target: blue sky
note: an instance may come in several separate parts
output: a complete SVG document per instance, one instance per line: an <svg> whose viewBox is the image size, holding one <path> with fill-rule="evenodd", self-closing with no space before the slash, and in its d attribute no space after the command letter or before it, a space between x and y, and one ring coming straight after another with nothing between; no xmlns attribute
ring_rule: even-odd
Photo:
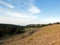
<svg viewBox="0 0 60 45"><path fill-rule="evenodd" d="M43 24L47 23L60 22L60 0L0 0L0 23L4 23L13 24L23 25L30 24L42 24L45 23Z"/></svg>

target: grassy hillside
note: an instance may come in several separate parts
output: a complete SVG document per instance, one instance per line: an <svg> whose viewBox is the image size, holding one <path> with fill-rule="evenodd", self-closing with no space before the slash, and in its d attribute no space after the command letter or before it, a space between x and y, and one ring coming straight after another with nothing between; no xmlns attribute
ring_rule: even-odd
<svg viewBox="0 0 60 45"><path fill-rule="evenodd" d="M26 31L22 36L18 34L19 35L14 35L14 36L9 38L0 40L0 44L3 45L60 45L60 24L52 24L54 25L50 25L39 28L25 28Z"/></svg>

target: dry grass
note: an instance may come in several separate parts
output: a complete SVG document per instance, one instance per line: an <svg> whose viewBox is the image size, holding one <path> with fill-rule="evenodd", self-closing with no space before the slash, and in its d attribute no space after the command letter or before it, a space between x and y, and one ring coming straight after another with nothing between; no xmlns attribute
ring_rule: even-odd
<svg viewBox="0 0 60 45"><path fill-rule="evenodd" d="M0 45L60 45L60 24L53 24L55 25L46 26L41 28L31 29L32 30L39 30L37 32L33 33L33 35L28 36L22 39L21 40L20 35L16 36L12 38L9 39L13 39L9 41L11 42L6 41L8 39L4 40L4 41L6 42ZM28 34L28 33L27 32L27 34Z"/></svg>

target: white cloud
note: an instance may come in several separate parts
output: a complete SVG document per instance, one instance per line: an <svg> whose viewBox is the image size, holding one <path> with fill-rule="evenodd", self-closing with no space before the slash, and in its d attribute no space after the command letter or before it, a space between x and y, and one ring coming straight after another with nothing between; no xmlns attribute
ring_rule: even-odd
<svg viewBox="0 0 60 45"><path fill-rule="evenodd" d="M59 22L60 22L60 18L46 18L39 21L43 23L42 24L52 23Z"/></svg>
<svg viewBox="0 0 60 45"><path fill-rule="evenodd" d="M0 23L12 24L21 25L23 24L24 25L26 21L23 19L14 18L10 17L6 17L0 16Z"/></svg>
<svg viewBox="0 0 60 45"><path fill-rule="evenodd" d="M40 23L40 21L37 21L38 16L33 14L37 14L41 12L41 10L37 8L34 4L31 3L27 3L25 4L28 9L24 13L23 12L21 12L21 9L20 12L16 12L15 10L13 11L8 9L8 10L7 9L5 10L3 6L3 9L0 9L0 15L3 15L3 16L0 16L0 23L8 23L9 24L10 23L10 24L23 24L24 25L24 24L37 24L37 23ZM0 1L0 4L3 4L5 6L9 7L9 8L14 8L14 6L11 4L5 2L6 2ZM7 17L7 15L12 17ZM28 10L28 12L26 12ZM28 12L30 12L28 13ZM32 1L31 1L32 2ZM32 4L32 5L31 4ZM33 6L32 6L33 5ZM5 16L5 17L4 17Z"/></svg>
<svg viewBox="0 0 60 45"><path fill-rule="evenodd" d="M32 24L38 23L36 22L38 21L32 21L35 19L30 20L32 19L27 19L21 18L23 19L19 18L10 17L6 17L0 16L0 23L12 24L21 25Z"/></svg>
<svg viewBox="0 0 60 45"><path fill-rule="evenodd" d="M19 24L23 25L28 24L36 23L36 21L33 21L37 19L37 15L33 15L28 13L18 12L9 10L5 10L2 8L0 8L0 23L4 23L11 24L16 24L21 25ZM8 16L8 17L7 18L7 16Z"/></svg>
<svg viewBox="0 0 60 45"><path fill-rule="evenodd" d="M35 6L30 6L32 7L28 8L28 12L32 13L33 14L37 14L41 12L42 11Z"/></svg>
<svg viewBox="0 0 60 45"><path fill-rule="evenodd" d="M14 8L15 7L11 4L3 1L0 1L0 6L1 4L10 8Z"/></svg>
<svg viewBox="0 0 60 45"><path fill-rule="evenodd" d="M7 17L0 16L0 23L13 24L20 25L33 24L44 24L57 22L59 21L60 23L60 19L56 18L51 18L40 20L36 20L32 19L34 20L28 19L22 19L24 18L21 19L19 18Z"/></svg>
<svg viewBox="0 0 60 45"><path fill-rule="evenodd" d="M5 15L12 16L10 17L4 16L0 16L0 23L15 24L21 25L32 24L46 24L44 23L48 24L47 23L60 22L59 18L50 18L40 19L36 16L38 15L33 15L25 14L20 12L20 13L12 11L10 11L0 10L0 13L3 13ZM2 14L0 14L0 15L1 15Z"/></svg>
<svg viewBox="0 0 60 45"><path fill-rule="evenodd" d="M13 12L9 12L5 13L5 14L15 17L23 18L34 19L38 17L36 16L35 16L28 14L21 13Z"/></svg>
<svg viewBox="0 0 60 45"><path fill-rule="evenodd" d="M41 9L39 9L35 4L34 6L34 1L36 0L21 0L20 2L20 6L28 9L26 11L31 14L36 14L41 13Z"/></svg>
<svg viewBox="0 0 60 45"><path fill-rule="evenodd" d="M32 15L28 13L17 12L5 10L0 10L0 13L4 13L2 14L10 16L12 17L21 18L33 19L36 19L38 17L34 15Z"/></svg>
<svg viewBox="0 0 60 45"><path fill-rule="evenodd" d="M32 14L36 14L41 13L41 10L35 5L34 4L35 0L27 0L29 1L24 3L28 6L28 7L27 11Z"/></svg>

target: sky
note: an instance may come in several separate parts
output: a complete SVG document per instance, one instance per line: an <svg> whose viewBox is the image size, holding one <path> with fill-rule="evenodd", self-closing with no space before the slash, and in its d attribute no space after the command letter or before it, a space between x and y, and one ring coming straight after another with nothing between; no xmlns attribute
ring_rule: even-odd
<svg viewBox="0 0 60 45"><path fill-rule="evenodd" d="M45 24L49 23L60 22L60 0L0 0L0 23L12 24L21 25L34 24Z"/></svg>

